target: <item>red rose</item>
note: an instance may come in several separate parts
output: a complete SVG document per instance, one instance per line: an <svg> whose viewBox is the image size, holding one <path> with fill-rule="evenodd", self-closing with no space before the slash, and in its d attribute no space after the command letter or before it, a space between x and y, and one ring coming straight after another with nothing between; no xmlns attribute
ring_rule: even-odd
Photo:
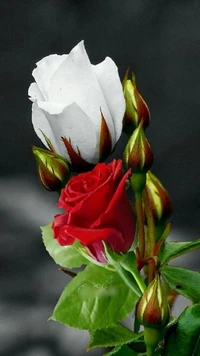
<svg viewBox="0 0 200 356"><path fill-rule="evenodd" d="M52 227L55 237L61 246L72 245L76 238L81 244L85 246L90 254L94 258L100 262L106 262L102 240L116 253L127 252L132 244L135 232L135 219L130 206L126 192L125 185L130 174L130 170L124 175L121 160L115 160L109 164L100 163L90 172L79 174L71 178L61 193L58 206L65 209L65 213L61 214L55 216Z"/></svg>

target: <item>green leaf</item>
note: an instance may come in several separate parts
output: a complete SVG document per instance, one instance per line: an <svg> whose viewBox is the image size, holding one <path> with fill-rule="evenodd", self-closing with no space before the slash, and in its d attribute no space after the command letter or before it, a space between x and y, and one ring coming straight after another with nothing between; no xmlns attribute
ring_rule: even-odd
<svg viewBox="0 0 200 356"><path fill-rule="evenodd" d="M170 328L167 334L163 354L163 356L178 356L176 355L185 356L200 356L200 304L196 304L186 308L183 312L179 317L177 323Z"/></svg>
<svg viewBox="0 0 200 356"><path fill-rule="evenodd" d="M137 339L141 337L141 334L136 334L121 324L119 322L118 324L108 327L109 328L95 330L90 332L91 338L91 340L88 346L88 350L92 348L99 347L107 347L118 346L129 343L132 341Z"/></svg>
<svg viewBox="0 0 200 356"><path fill-rule="evenodd" d="M63 292L55 308L51 319L55 320L75 328L90 330L101 329L112 325L126 317L133 309L139 298L131 289L129 289L119 275L115 272L108 269L94 265L88 265L84 271L78 273L78 274L67 286Z"/></svg>
<svg viewBox="0 0 200 356"><path fill-rule="evenodd" d="M140 354L141 353L145 353L146 356L146 345L144 341L144 337L143 339L135 340L129 344L130 348L135 351L135 352ZM141 333L140 334L141 336Z"/></svg>
<svg viewBox="0 0 200 356"><path fill-rule="evenodd" d="M76 242L72 245L68 246L61 246L53 236L53 232L51 226L51 224L48 225L43 227L41 227L42 231L42 235L43 241L47 251L57 264L63 267L68 268L76 268L88 263L87 259L84 258L78 251L77 247L80 243Z"/></svg>
<svg viewBox="0 0 200 356"><path fill-rule="evenodd" d="M110 265L112 265L116 271L121 277L127 286L136 294L140 297L141 297L142 293L146 288L146 287L142 278L139 272L135 270L135 255L133 251L129 252L128 254L122 255L117 254L110 250L108 246L104 243L105 253L106 251L106 257ZM132 262L130 267L130 263L125 263L127 259L127 257L130 253L134 255L132 256L133 260L133 265ZM128 259L129 261L130 262L130 259Z"/></svg>
<svg viewBox="0 0 200 356"><path fill-rule="evenodd" d="M169 261L182 255L192 251L198 248L200 248L200 239L197 240L192 242L167 242L164 244L163 245L160 251L159 256L161 263L164 264L168 263Z"/></svg>
<svg viewBox="0 0 200 356"><path fill-rule="evenodd" d="M125 259L121 262L122 267L132 274L133 277L140 289L142 293L145 291L146 287L145 283L139 271L138 272L136 256L134 252L135 251L130 251L125 255Z"/></svg>
<svg viewBox="0 0 200 356"><path fill-rule="evenodd" d="M199 302L200 300L200 273L195 271L193 271L183 268L168 266L164 266L160 268L160 271L162 275L172 290L176 290L179 294L181 294L187 298L192 300L194 302Z"/></svg>
<svg viewBox="0 0 200 356"><path fill-rule="evenodd" d="M165 328L166 330L169 329L169 328L177 323L177 317L170 316L170 319L166 327Z"/></svg>
<svg viewBox="0 0 200 356"><path fill-rule="evenodd" d="M112 355L117 356L137 356L137 353L136 353L132 350L126 345L122 345L124 346L118 346L111 351L103 355L106 356L114 356Z"/></svg>

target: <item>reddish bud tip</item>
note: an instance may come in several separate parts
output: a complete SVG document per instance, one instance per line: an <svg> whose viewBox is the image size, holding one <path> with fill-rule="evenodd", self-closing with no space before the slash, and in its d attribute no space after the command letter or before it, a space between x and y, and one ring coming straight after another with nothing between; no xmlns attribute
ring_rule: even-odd
<svg viewBox="0 0 200 356"><path fill-rule="evenodd" d="M153 153L150 145L146 137L143 129L141 125L139 125L134 131L132 135L129 140L124 152L123 158L125 163L127 167L132 169L132 172L137 173L144 173L148 171L151 166L153 162Z"/></svg>
<svg viewBox="0 0 200 356"><path fill-rule="evenodd" d="M32 146L32 151L36 160L37 167L39 178L41 182L46 189L50 191L59 191L65 185L69 178L69 170L68 165L65 159L61 156L55 153L48 150Z"/></svg>
<svg viewBox="0 0 200 356"><path fill-rule="evenodd" d="M128 70L125 75L124 79L122 83L124 91L124 94L126 102L126 109L123 124L124 122L124 128L125 132L130 133L141 123L141 124L144 129L149 125L150 119L150 113L148 107L146 103L140 94L137 88L136 83L135 75L133 73L131 79L128 79Z"/></svg>
<svg viewBox="0 0 200 356"><path fill-rule="evenodd" d="M147 190L150 207L152 211L154 218L155 221L158 222L169 217L172 211L172 205L171 200L167 191L164 187L160 181L152 172L148 171L147 173L146 180L146 188Z"/></svg>
<svg viewBox="0 0 200 356"><path fill-rule="evenodd" d="M167 298L164 294L163 288L158 274L145 291L138 304L137 312L137 316L140 323L145 326L151 328L161 328L167 325L169 318L169 308Z"/></svg>

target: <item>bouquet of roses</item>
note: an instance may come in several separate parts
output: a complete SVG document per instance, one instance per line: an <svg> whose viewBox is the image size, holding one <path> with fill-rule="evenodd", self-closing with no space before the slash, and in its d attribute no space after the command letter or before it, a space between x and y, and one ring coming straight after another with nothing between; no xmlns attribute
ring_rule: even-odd
<svg viewBox="0 0 200 356"><path fill-rule="evenodd" d="M184 268L169 266L169 261L181 255L200 247L200 239L192 242L167 242L170 231L171 200L166 190L158 178L150 171L153 161L153 153L145 134L150 121L150 113L147 105L137 89L135 77L127 72L121 85L116 64L108 57L98 65L91 65L82 41L67 55L51 55L38 62L33 74L35 81L29 88L29 95L32 102L32 120L35 131L47 149L40 148L33 146L39 177L45 188L59 193L58 207L63 209L48 226L42 227L43 240L47 251L62 271L72 277L59 299L50 319L55 320L75 328L88 330L91 337L88 349L96 347L110 347L111 351L106 355L166 355L200 355L200 273ZM115 159L108 163L103 163L114 151L123 129L127 135L127 142L122 159ZM191 306L187 307L178 318L172 317L172 308L174 300L180 294L191 300ZM131 312L133 316L132 329L125 327L122 322Z"/></svg>

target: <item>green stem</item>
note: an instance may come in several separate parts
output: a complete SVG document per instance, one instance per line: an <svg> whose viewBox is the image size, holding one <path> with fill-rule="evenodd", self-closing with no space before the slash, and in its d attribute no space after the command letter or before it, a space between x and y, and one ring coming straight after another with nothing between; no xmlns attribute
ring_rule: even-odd
<svg viewBox="0 0 200 356"><path fill-rule="evenodd" d="M148 266L148 285L153 281L155 274L155 263L153 259L149 261Z"/></svg>
<svg viewBox="0 0 200 356"><path fill-rule="evenodd" d="M153 214L151 208L150 208L148 192L145 186L143 193L144 202L148 228L148 256L145 257L152 257L154 249L155 243L155 227Z"/></svg>
<svg viewBox="0 0 200 356"><path fill-rule="evenodd" d="M138 222L138 246L140 254L140 258L144 258L145 248L145 237L144 222L144 218L142 202L142 193L135 192L135 206Z"/></svg>
<svg viewBox="0 0 200 356"><path fill-rule="evenodd" d="M146 346L146 356L152 356L159 342L161 337L161 333L159 329L150 328L146 327L144 327L144 339Z"/></svg>
<svg viewBox="0 0 200 356"><path fill-rule="evenodd" d="M146 246L145 257L153 257L154 253L155 243L155 227L153 214L149 203L149 198L148 193L146 187L145 187L143 191L143 195L145 210L147 222L147 231L148 237L146 242ZM154 267L155 267L154 263L149 263L148 268L148 284L150 284L154 277Z"/></svg>

